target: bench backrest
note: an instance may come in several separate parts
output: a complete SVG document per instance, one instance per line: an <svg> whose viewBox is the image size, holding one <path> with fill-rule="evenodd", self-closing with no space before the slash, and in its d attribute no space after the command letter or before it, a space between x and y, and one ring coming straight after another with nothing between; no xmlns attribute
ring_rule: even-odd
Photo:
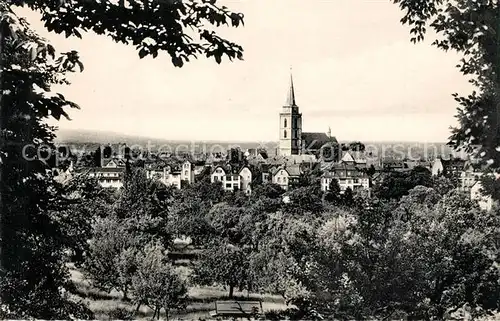
<svg viewBox="0 0 500 321"><path fill-rule="evenodd" d="M262 313L262 303L259 301L216 301L216 313L219 315L246 315L257 314Z"/></svg>

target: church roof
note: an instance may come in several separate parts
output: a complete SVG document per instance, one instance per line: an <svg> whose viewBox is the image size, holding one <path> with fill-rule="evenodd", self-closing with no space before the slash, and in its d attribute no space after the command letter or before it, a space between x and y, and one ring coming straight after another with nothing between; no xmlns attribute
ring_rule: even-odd
<svg viewBox="0 0 500 321"><path fill-rule="evenodd" d="M309 133L306 132L301 134L301 138L304 145L305 144L306 149L318 150L324 145L328 143L337 143L337 139L334 137L330 137L325 133L319 133L317 132Z"/></svg>

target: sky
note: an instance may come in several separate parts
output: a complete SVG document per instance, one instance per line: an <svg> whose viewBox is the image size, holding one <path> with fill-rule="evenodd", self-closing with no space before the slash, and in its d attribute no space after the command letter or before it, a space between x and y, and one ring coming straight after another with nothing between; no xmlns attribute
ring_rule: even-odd
<svg viewBox="0 0 500 321"><path fill-rule="evenodd" d="M218 0L222 4L245 15L245 26L220 30L222 35L244 47L244 61L229 62L226 58L221 65L202 57L180 68L173 67L168 56L140 59L134 47L115 43L109 38L89 33L83 35L83 39L70 38L46 32L38 14L25 9L19 10L40 34L50 40L58 51L77 50L85 67L84 71L70 76L71 85L53 88L81 106L81 110L71 110L72 121L52 122L63 129L88 129L176 140L215 140L266 141L278 139L279 113L286 99L292 66L296 100L303 117L303 132L327 132L329 126L338 140L442 142L449 136L449 127L456 124L455 117L456 105L451 95L455 92L466 94L470 93L470 85L455 67L460 57L452 52L445 53L430 45L431 40L415 45L409 41L409 28L399 23L402 13L390 0Z"/></svg>

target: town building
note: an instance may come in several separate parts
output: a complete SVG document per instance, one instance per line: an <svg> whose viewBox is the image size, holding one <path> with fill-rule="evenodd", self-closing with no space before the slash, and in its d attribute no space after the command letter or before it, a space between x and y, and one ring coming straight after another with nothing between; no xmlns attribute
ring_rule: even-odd
<svg viewBox="0 0 500 321"><path fill-rule="evenodd" d="M146 177L149 179L154 179L159 181L168 186L173 186L178 189L182 188L183 184L191 184L195 182L195 172L193 164L187 160L181 163L172 163L171 165L159 164L150 164L146 165Z"/></svg>
<svg viewBox="0 0 500 321"><path fill-rule="evenodd" d="M343 162L338 164L332 164L328 170L324 172L321 178L321 190L325 192L330 190L330 184L334 179L338 181L340 188L342 194L346 189L349 188L355 193L361 190L369 191L370 187L370 178L364 169L357 167L355 163L347 163Z"/></svg>
<svg viewBox="0 0 500 321"><path fill-rule="evenodd" d="M290 166L283 165L285 166L274 167L270 169L271 179L272 183L279 185L282 189L287 190L289 189L290 185L297 181L298 181L301 173L300 166L296 165Z"/></svg>
<svg viewBox="0 0 500 321"><path fill-rule="evenodd" d="M463 170L460 172L459 177L459 188L460 190L469 192L474 185L480 180L483 174L483 171L481 167L477 165L470 163L466 163Z"/></svg>
<svg viewBox="0 0 500 321"><path fill-rule="evenodd" d="M85 169L84 172L87 172L89 178L96 178L99 184L104 188L112 188L119 189L123 187L124 183L125 167L95 167L93 168Z"/></svg>
<svg viewBox="0 0 500 321"><path fill-rule="evenodd" d="M248 166L243 166L239 168L228 164L224 165L218 165L214 167L211 173L211 183L221 182L223 190L232 192L237 190L241 190L247 195L251 194L252 172Z"/></svg>
<svg viewBox="0 0 500 321"><path fill-rule="evenodd" d="M432 165L431 172L433 176L444 175L454 175L459 176L463 170L466 163L466 161L462 159L452 159L446 160L438 156L434 161Z"/></svg>

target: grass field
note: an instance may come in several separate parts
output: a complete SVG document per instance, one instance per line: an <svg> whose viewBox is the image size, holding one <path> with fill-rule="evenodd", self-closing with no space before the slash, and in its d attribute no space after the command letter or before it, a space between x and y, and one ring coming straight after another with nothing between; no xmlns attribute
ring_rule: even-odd
<svg viewBox="0 0 500 321"><path fill-rule="evenodd" d="M84 301L94 313L96 319L103 320L111 320L110 313L118 308L126 310L130 312L134 312L137 306L132 303L123 301L121 293L116 291L106 292L101 291L95 288L73 265L69 265L72 280L76 286L77 292L74 299ZM186 320L195 320L209 318L209 312L215 309L215 301L227 299L228 292L222 288L216 287L191 287L189 290L189 303L185 311L170 311L169 320L179 319ZM237 298L246 299L253 299L262 300L263 311L282 310L286 308L284 301L280 296L266 295L235 291L234 295L236 300ZM150 319L153 315L153 311L146 306L142 306L134 318L135 319ZM166 318L162 309L161 318Z"/></svg>

